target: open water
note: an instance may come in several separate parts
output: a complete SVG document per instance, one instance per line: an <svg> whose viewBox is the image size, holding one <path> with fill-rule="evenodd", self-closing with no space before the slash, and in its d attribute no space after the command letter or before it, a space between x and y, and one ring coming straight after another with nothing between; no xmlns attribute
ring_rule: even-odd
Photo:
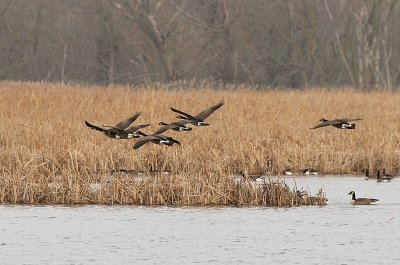
<svg viewBox="0 0 400 265"><path fill-rule="evenodd" d="M0 264L258 264L400 264L400 179L396 179L389 183L378 183L372 180L366 181L362 177L326 176L318 177L296 177L296 187L308 187L314 195L321 186L327 193L328 205L324 207L312 206L285 208L236 208L232 207L208 208L137 207L129 206L88 206L74 207L52 206L0 206ZM355 190L358 197L368 197L380 199L374 206L351 206L349 190ZM287 177L286 182L293 186L294 180Z"/></svg>

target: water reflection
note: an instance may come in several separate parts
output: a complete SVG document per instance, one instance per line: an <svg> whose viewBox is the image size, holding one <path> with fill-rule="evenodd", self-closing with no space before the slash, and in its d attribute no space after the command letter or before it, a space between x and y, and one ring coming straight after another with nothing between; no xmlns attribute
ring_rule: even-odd
<svg viewBox="0 0 400 265"><path fill-rule="evenodd" d="M51 206L34 207L30 206L0 206L0 251L2 258L1 264L191 264L195 263L228 264L323 264L399 264L400 260L397 248L400 237L399 223L400 209L400 180L396 179L389 183L378 183L365 180L361 177L296 177L296 187L309 188L314 195L322 185L329 199L326 207L311 206L287 208L189 208L106 206L93 206L73 207ZM380 200L376 205L366 206L350 206L350 197L347 193L354 189L359 197L375 197ZM288 185L294 185L294 180L286 178Z"/></svg>

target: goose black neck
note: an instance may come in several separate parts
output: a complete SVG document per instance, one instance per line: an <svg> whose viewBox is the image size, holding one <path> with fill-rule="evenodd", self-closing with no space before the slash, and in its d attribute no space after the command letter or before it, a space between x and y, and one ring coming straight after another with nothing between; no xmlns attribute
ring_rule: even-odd
<svg viewBox="0 0 400 265"><path fill-rule="evenodd" d="M137 131L137 134L143 136L148 136L148 135L140 131Z"/></svg>

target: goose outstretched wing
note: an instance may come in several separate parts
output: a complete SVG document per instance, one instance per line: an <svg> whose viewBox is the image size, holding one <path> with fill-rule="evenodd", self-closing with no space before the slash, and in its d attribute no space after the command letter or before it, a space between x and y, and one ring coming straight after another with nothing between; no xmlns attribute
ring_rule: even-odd
<svg viewBox="0 0 400 265"><path fill-rule="evenodd" d="M215 111L221 107L224 103L222 100L221 102L215 105L210 107L210 108L204 110L196 115L195 118L202 121L208 117Z"/></svg>
<svg viewBox="0 0 400 265"><path fill-rule="evenodd" d="M120 122L114 126L113 127L118 129L123 130L125 129L133 123L141 114L139 111L138 113L137 113L125 120Z"/></svg>

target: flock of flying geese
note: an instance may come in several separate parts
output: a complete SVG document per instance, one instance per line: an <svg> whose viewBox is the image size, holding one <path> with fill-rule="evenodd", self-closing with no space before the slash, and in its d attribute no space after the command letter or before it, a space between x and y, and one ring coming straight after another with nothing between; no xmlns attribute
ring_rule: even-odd
<svg viewBox="0 0 400 265"><path fill-rule="evenodd" d="M116 139L129 139L136 138L138 139L133 146L135 150L148 143L161 144L172 146L176 144L180 145L180 142L173 138L164 134L167 130L184 131L190 131L193 129L187 126L190 124L196 126L206 126L211 124L203 121L223 105L223 101L202 111L195 116L172 107L170 109L179 115L175 118L181 119L172 123L158 122L162 126L152 133L147 135L140 130L152 125L148 123L136 125L132 125L141 114L140 111L127 119L120 122L113 126L107 125L97 126L85 121L86 126L92 129L102 132L108 137ZM356 124L353 122L363 120L359 118L342 118L330 120L323 118L315 126L309 129L315 129L330 126L340 129L355 129ZM356 198L355 192L352 191L347 194L352 195L351 203L355 205L366 205L378 201L377 199L365 198ZM299 171L293 171L290 169L285 169L283 172L284 175L294 175L298 174L313 175L318 175L318 170L314 169L306 169ZM388 174L386 174L384 168L383 170L382 175L378 169L376 177L377 182L390 181L392 177ZM368 169L364 169L365 179L369 179L371 177ZM244 176L246 172L242 171L241 174Z"/></svg>
<svg viewBox="0 0 400 265"><path fill-rule="evenodd" d="M208 117L215 111L221 107L224 103L223 101L202 111L196 115L192 115L177 109L171 107L171 111L178 113L179 121L168 123L160 122L161 127L159 128L151 134L146 134L139 130L152 125L150 124L131 125L142 114L139 112L113 126L105 125L97 126L85 121L86 126L92 129L102 132L108 137L116 139L127 139L138 138L138 139L133 146L133 149L138 149L143 145L147 143L162 144L169 146L176 144L180 145L179 141L163 134L164 133L169 130L182 131L190 131L193 129L187 125L191 124L195 126L206 126L211 124L205 122L204 120Z"/></svg>

